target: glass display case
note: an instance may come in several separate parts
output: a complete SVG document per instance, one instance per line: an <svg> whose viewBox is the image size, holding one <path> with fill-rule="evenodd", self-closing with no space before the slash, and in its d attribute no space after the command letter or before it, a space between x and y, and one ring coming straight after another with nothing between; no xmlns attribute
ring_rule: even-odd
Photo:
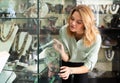
<svg viewBox="0 0 120 83"><path fill-rule="evenodd" d="M61 60L59 54L53 49L52 44L52 39L54 38L58 38L59 29L65 24L67 19L66 20L67 15L70 11L71 8L76 5L76 1L74 0L53 0L55 1L47 0L0 0L0 59L3 64L2 67L0 64L0 82L3 83L58 83L62 82L58 75L60 64L61 66Z"/></svg>
<svg viewBox="0 0 120 83"><path fill-rule="evenodd" d="M59 35L59 29L64 25L67 23L67 17L73 7L79 4L85 4L90 6L95 14L96 18L96 26L100 29L103 41L102 44L99 54L98 61L94 69L88 74L90 79L89 83L119 83L120 73L120 51L119 53L120 47L120 25L116 28L111 27L110 21L112 18L112 16L118 12L119 12L120 15L120 1L118 0L91 0L91 2L88 0L0 0L0 64L0 77L0 82L3 83L61 83L61 78L58 76L59 68L61 65L61 61L59 53L56 52L52 47L54 38L59 38L58 33Z"/></svg>

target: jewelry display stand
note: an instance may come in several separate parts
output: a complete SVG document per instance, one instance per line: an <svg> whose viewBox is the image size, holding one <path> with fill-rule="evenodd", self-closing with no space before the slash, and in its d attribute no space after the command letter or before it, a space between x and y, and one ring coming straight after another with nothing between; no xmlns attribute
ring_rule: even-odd
<svg viewBox="0 0 120 83"><path fill-rule="evenodd" d="M4 23L0 25L1 27L0 28L2 29L1 33L1 37L2 35L5 36L7 38L7 36L11 36L7 39L6 40L7 41L2 41L2 39L0 39L0 51L5 51L9 52L10 49L14 41L16 34L18 30L18 26L12 23L8 22L4 22ZM14 31L11 30L12 28L13 30ZM11 34L8 33L12 32L11 33ZM2 31L3 31L3 32L2 33Z"/></svg>
<svg viewBox="0 0 120 83"><path fill-rule="evenodd" d="M18 52L19 56L19 57L24 56L25 56L27 51L29 50L32 40L32 36L27 32L21 32L18 34L17 35L15 39L15 41L13 45L13 50Z"/></svg>
<svg viewBox="0 0 120 83"><path fill-rule="evenodd" d="M8 52L4 51L2 52L0 52L0 63L3 63L1 64L0 65L0 74L2 70L5 65L5 64L7 61L10 55Z"/></svg>
<svg viewBox="0 0 120 83"><path fill-rule="evenodd" d="M53 2L49 0L1 0L0 3L0 52L7 51L9 54L5 61L7 62L5 64L2 68L0 75L0 82L3 83L61 83L61 79L58 75L59 69L61 63L59 55L55 53L55 50L51 49L53 41L52 44L50 41L54 38L58 38L59 30L67 21L66 20L67 15L72 7L75 6L75 0L54 0Z"/></svg>
<svg viewBox="0 0 120 83"><path fill-rule="evenodd" d="M0 35L1 35L0 38L0 53L1 51L0 58L0 63L2 63L0 66L0 82L2 83L6 83L7 82L11 83L15 80L16 76L15 72L13 71L5 71L4 68L6 68L7 65L6 64L8 59L10 55L8 52L9 52L12 45L14 41L14 39L18 30L18 26L17 26L13 23L10 21L5 21L7 22L2 22L4 23L0 24L0 32L1 30ZM12 70L12 67L8 68Z"/></svg>
<svg viewBox="0 0 120 83"><path fill-rule="evenodd" d="M10 71L4 70L0 73L0 82L3 83L13 83L13 82L17 76L15 72L14 71ZM8 67L6 64L5 68L12 70L14 69L12 67Z"/></svg>
<svg viewBox="0 0 120 83"><path fill-rule="evenodd" d="M16 77L16 75L14 71L6 71L3 69L7 66L6 63L10 55L7 51L4 51L0 52L0 63L3 63L1 64L0 65L0 82L2 83L6 83L7 82L12 83ZM8 68L12 70L12 67Z"/></svg>

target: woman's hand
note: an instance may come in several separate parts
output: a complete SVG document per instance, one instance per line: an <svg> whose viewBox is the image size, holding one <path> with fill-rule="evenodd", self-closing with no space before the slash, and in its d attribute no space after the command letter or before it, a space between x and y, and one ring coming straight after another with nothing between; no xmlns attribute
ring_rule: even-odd
<svg viewBox="0 0 120 83"><path fill-rule="evenodd" d="M56 39L53 40L54 42L53 46L55 50L59 52L63 61L67 62L69 60L69 56L65 51L64 47L62 43Z"/></svg>
<svg viewBox="0 0 120 83"><path fill-rule="evenodd" d="M70 73L71 75L71 71L70 67L65 66L61 66L63 67L60 67L60 71L59 76L63 79L65 80L69 78Z"/></svg>
<svg viewBox="0 0 120 83"><path fill-rule="evenodd" d="M54 45L53 45L56 50L61 54L65 52L63 44L58 40L56 39L54 39Z"/></svg>

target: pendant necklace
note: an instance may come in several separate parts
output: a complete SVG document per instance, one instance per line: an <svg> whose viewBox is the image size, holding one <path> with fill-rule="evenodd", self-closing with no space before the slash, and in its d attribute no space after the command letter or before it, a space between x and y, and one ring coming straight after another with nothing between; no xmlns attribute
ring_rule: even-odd
<svg viewBox="0 0 120 83"><path fill-rule="evenodd" d="M24 40L20 48L20 44L19 46L20 42L20 34L21 33L17 34L16 39L16 43L15 48L17 52L19 55L17 56L20 56L23 52L25 48L27 41L28 37L28 33L25 35Z"/></svg>
<svg viewBox="0 0 120 83"><path fill-rule="evenodd" d="M111 49L106 49L105 52L105 56L108 61L112 61L114 57L114 51Z"/></svg>

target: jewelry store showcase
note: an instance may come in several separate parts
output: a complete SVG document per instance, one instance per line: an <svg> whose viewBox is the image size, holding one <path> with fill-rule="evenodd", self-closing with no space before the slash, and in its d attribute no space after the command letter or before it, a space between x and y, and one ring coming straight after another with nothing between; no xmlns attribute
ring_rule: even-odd
<svg viewBox="0 0 120 83"><path fill-rule="evenodd" d="M76 6L77 5L82 4L89 5L92 9L95 15L96 21L96 25L99 29L101 33L102 39L102 44L99 52L98 59L97 63L92 71L88 73L89 79L89 83L120 83L120 0L0 0L0 83L62 83L62 81L58 74L60 69L61 63L61 59L60 54L53 49L53 39L55 38L59 38L59 29L64 25L67 23L67 18L72 8Z"/></svg>

